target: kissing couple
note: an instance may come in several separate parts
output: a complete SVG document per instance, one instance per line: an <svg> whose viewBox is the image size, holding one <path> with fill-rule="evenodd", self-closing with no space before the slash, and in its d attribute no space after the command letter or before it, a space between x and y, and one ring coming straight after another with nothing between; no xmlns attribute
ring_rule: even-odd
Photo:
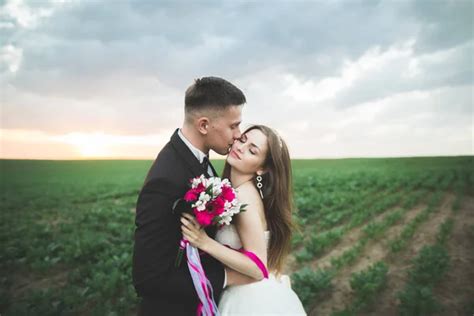
<svg viewBox="0 0 474 316"><path fill-rule="evenodd" d="M218 77L204 77L196 80L185 92L185 117L182 127L175 130L170 140L162 149L148 172L138 197L136 209L133 260L133 284L140 299L138 315L285 315L306 315L301 302L293 290L288 276L282 274L285 260L290 250L293 225L292 220L293 203L291 161L286 143L275 130L263 125L254 125L241 132L242 108L246 101L244 93L230 82ZM173 212L175 201L184 196L189 188L190 179L203 175L207 177L220 177L208 159L210 150L227 157L221 177L229 180L236 193L236 199L247 205L245 212L236 214L229 225L202 227L193 215ZM218 308L210 312L198 308L200 303L191 274L186 264L174 265L182 237L199 250L202 267L210 284L209 290ZM252 258L244 253L252 253Z"/></svg>

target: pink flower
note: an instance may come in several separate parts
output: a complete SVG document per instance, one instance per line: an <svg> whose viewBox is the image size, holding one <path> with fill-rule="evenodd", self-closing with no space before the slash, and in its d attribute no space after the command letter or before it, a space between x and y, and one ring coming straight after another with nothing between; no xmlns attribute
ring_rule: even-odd
<svg viewBox="0 0 474 316"><path fill-rule="evenodd" d="M206 188L203 183L199 183L195 189L196 190L200 193L206 190Z"/></svg>
<svg viewBox="0 0 474 316"><path fill-rule="evenodd" d="M189 189L191 190L187 191L184 197L184 200L188 202L196 201L197 200L200 193L195 189Z"/></svg>
<svg viewBox="0 0 474 316"><path fill-rule="evenodd" d="M199 224L205 227L211 225L214 215L206 211L197 211L195 208L194 213Z"/></svg>
<svg viewBox="0 0 474 316"><path fill-rule="evenodd" d="M202 183L201 183L195 188L193 188L187 191L184 197L184 200L188 202L190 202L198 200L198 198L201 192L204 192L206 189Z"/></svg>
<svg viewBox="0 0 474 316"><path fill-rule="evenodd" d="M224 212L225 200L222 196L220 196L215 199L215 200L211 202L213 207L213 212L217 215L219 215L223 213Z"/></svg>
<svg viewBox="0 0 474 316"><path fill-rule="evenodd" d="M221 195L225 201L231 202L232 201L235 199L235 195L232 188L229 186L223 186L222 191L222 195Z"/></svg>

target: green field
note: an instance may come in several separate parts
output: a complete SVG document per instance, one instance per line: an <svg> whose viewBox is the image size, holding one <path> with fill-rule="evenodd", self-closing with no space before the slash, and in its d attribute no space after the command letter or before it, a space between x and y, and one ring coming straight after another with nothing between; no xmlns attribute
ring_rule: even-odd
<svg viewBox="0 0 474 316"><path fill-rule="evenodd" d="M462 157L445 157L297 160L293 162L295 200L299 211L294 217L300 228L294 233L292 254L286 269L291 276L293 287L303 301L309 315L436 315L454 311L460 314L472 315L474 311L474 288L471 282L474 277L474 156ZM0 315L135 315L138 300L131 282L131 265L133 242L135 201L151 161L64 161L0 160L1 174L1 205L0 308ZM221 170L223 161L214 161L217 170Z"/></svg>

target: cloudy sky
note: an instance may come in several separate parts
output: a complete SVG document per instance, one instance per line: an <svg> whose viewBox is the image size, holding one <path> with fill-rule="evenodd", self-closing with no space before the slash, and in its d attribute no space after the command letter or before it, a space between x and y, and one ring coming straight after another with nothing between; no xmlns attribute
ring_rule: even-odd
<svg viewBox="0 0 474 316"><path fill-rule="evenodd" d="M47 1L0 0L1 158L74 159L111 157L153 159L175 129L182 125L184 92L195 78L211 75L224 77L241 88L249 100L243 111L243 126L254 123L266 124L278 130L287 142L294 158L423 156L430 155L473 155L473 2L468 0L376 1L129 1L122 0Z"/></svg>

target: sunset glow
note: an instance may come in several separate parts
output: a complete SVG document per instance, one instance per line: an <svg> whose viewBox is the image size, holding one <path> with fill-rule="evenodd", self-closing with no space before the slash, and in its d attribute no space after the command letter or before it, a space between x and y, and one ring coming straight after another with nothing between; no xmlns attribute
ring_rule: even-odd
<svg viewBox="0 0 474 316"><path fill-rule="evenodd" d="M19 156L25 159L97 159L110 158L119 159L123 158L130 159L150 159L154 157L159 149L169 140L169 135L160 135L160 134L137 136L130 136L107 134L103 132L85 133L71 133L60 135L50 134L38 131L18 130L0 130L1 134L0 156L4 158L19 158Z"/></svg>
<svg viewBox="0 0 474 316"><path fill-rule="evenodd" d="M241 125L263 124L275 129L287 142L292 158L329 158L474 155L473 103L474 77L473 2L468 0L450 1L278 1L274 4L269 2L216 2L211 5L203 2L115 1L112 7L102 1L47 1L5 0L0 6L2 41L0 45L0 107L1 123L0 158L35 159L154 159L176 128L183 125L185 90L198 78L209 76L222 77L239 87L246 96ZM211 151L211 157L222 158Z"/></svg>

